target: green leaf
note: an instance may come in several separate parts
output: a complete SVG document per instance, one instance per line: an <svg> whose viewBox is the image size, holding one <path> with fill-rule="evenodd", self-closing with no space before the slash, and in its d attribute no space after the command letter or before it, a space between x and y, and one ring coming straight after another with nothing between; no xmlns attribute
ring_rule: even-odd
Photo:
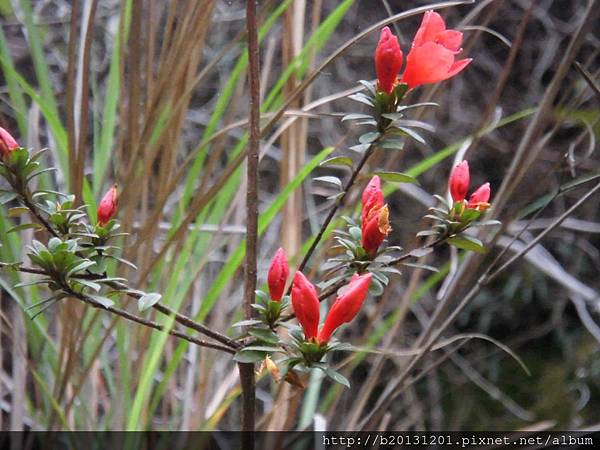
<svg viewBox="0 0 600 450"><path fill-rule="evenodd" d="M339 156L337 157L330 158L326 160L319 164L319 166L346 166L353 167L353 163L352 159L348 157Z"/></svg>
<svg viewBox="0 0 600 450"><path fill-rule="evenodd" d="M394 182L405 183L411 183L418 184L418 181L413 177L404 173L396 172L379 171L374 173L374 174L379 176L382 180Z"/></svg>
<svg viewBox="0 0 600 450"><path fill-rule="evenodd" d="M244 349L237 352L233 357L234 361L242 363L253 363L261 361L267 356L267 352L253 351Z"/></svg>
<svg viewBox="0 0 600 450"><path fill-rule="evenodd" d="M0 205L6 204L7 203L13 200L17 197L17 194L13 192L4 192L0 194Z"/></svg>
<svg viewBox="0 0 600 450"><path fill-rule="evenodd" d="M374 105L372 100L368 98L365 94L359 93L348 96L348 98L353 100L367 105L371 107L375 106Z"/></svg>
<svg viewBox="0 0 600 450"><path fill-rule="evenodd" d="M76 282L95 291L95 292L99 292L101 288L101 285L95 282L89 280L81 279L77 279Z"/></svg>
<svg viewBox="0 0 600 450"><path fill-rule="evenodd" d="M455 236L448 239L447 243L456 247L460 249L477 252L478 253L485 253L486 250L481 241L473 237L464 235Z"/></svg>
<svg viewBox="0 0 600 450"><path fill-rule="evenodd" d="M364 152L370 148L371 144L370 143L368 144L360 144L353 146L349 147L349 149L355 151L359 153L363 153Z"/></svg>
<svg viewBox="0 0 600 450"><path fill-rule="evenodd" d="M336 186L340 189L342 189L342 184L340 179L336 177L332 176L321 176L323 177L318 177L314 178L314 181L319 181L335 185Z"/></svg>
<svg viewBox="0 0 600 450"><path fill-rule="evenodd" d="M256 325L262 324L262 321L254 319L250 319L246 320L243 320L235 323L230 326L234 327L240 327Z"/></svg>
<svg viewBox="0 0 600 450"><path fill-rule="evenodd" d="M349 120L371 119L373 118L371 115L358 113L351 113L346 115L340 120L343 122Z"/></svg>
<svg viewBox="0 0 600 450"><path fill-rule="evenodd" d="M411 129L406 127L398 127L398 129L402 131L402 132L410 137L414 140L422 144L426 144L426 143L425 139L418 134L418 133Z"/></svg>
<svg viewBox="0 0 600 450"><path fill-rule="evenodd" d="M357 227L350 227L349 230L349 232L353 239L359 243L362 238L362 233L361 228Z"/></svg>
<svg viewBox="0 0 600 450"><path fill-rule="evenodd" d="M380 132L369 132L364 134L359 137L359 142L362 144L370 144L377 140L380 136Z"/></svg>
<svg viewBox="0 0 600 450"><path fill-rule="evenodd" d="M279 337L270 330L261 328L250 328L248 331L249 334L261 340L271 344L278 344L280 341Z"/></svg>
<svg viewBox="0 0 600 450"><path fill-rule="evenodd" d="M398 139L388 139L378 144L378 147L385 149L399 150L403 150L404 146L404 140Z"/></svg>
<svg viewBox="0 0 600 450"><path fill-rule="evenodd" d="M405 266L422 269L434 272L439 272L439 269L433 266L427 265L425 264L415 263L406 262L401 264Z"/></svg>
<svg viewBox="0 0 600 450"><path fill-rule="evenodd" d="M325 374L334 381L345 386L345 387L350 388L350 384L348 380L342 375L338 372L329 367L328 366L325 370Z"/></svg>
<svg viewBox="0 0 600 450"><path fill-rule="evenodd" d="M25 213L29 212L29 209L26 207L14 207L9 209L7 213L8 217L17 217Z"/></svg>
<svg viewBox="0 0 600 450"><path fill-rule="evenodd" d="M25 230L30 229L40 230L44 228L40 225L35 223L24 223L26 224L21 224L14 227L13 227L7 231L7 235L9 233Z"/></svg>
<svg viewBox="0 0 600 450"><path fill-rule="evenodd" d="M253 345L249 346L243 348L246 350L251 351L258 351L272 353L278 352L282 352L282 349L278 347L271 346L265 345Z"/></svg>
<svg viewBox="0 0 600 450"><path fill-rule="evenodd" d="M161 294L155 293L147 293L138 299L138 307L139 311L144 311L148 309L153 306L161 300Z"/></svg>
<svg viewBox="0 0 600 450"><path fill-rule="evenodd" d="M106 308L112 307L114 305L114 301L106 297L102 296L92 295L87 295L91 298Z"/></svg>

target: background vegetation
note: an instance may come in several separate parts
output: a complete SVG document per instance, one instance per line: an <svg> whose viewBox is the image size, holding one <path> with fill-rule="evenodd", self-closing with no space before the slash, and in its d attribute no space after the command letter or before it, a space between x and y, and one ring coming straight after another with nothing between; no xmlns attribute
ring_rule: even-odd
<svg viewBox="0 0 600 450"><path fill-rule="evenodd" d="M50 147L47 163L60 169L40 181L49 188L75 192L94 211L99 196L115 181L121 189L119 218L130 235L123 243L126 257L137 264L137 271L120 268L118 273L142 289L162 293L164 303L232 336L231 323L241 319L245 218L244 150L247 143L248 93L244 1L197 0L0 0L0 125L11 130L24 147ZM465 32L464 53L475 60L460 76L442 84L414 91L412 101L436 101L442 107L415 112L415 118L434 124L436 133L426 133L427 144L410 144L401 152L378 153L370 162L371 169L404 171L418 178L420 186L386 183L393 229L391 243L413 248L433 193L445 193L448 173L456 160L469 159L475 184L488 180L492 183L493 216L505 223L502 232L489 238L491 250L484 258L441 249L421 261L440 268L439 274L411 268L394 278L383 297L366 302L361 319L345 329L345 337L364 351L335 362L353 385L351 391L312 374L305 390L262 377L257 386L259 429L352 429L377 404L387 384L402 372L439 304L448 315L500 250L511 245L503 260L519 252L598 181L599 96L592 86L599 73L598 1L558 0L484 0L442 9L448 24ZM582 428L600 424L600 310L599 197L597 193L494 282L482 287L442 337L474 332L502 342L518 354L532 374L488 340L473 337L457 349L437 349L419 365L422 375L379 415L381 429L457 429ZM229 356L188 344L69 300L31 320L24 308L46 297L39 289L11 287L20 280L14 272L2 271L0 338L0 417L2 429L238 429L239 405L238 371ZM328 210L331 187L311 180L333 169L317 167L328 155L346 154L362 130L340 123L342 113L356 110L356 104L345 99L361 79L374 79L373 57L378 31L345 45L377 21L425 4L414 0L260 1L261 107L265 122L282 107L285 115L263 134L260 150L259 283L264 283L269 260L281 244L297 264ZM2 260L21 260L31 234L6 233L16 219L0 214ZM405 53L422 16L415 14L394 24ZM328 253L329 244L320 246L309 266L314 276ZM591 84L573 64L578 60L591 76ZM314 70L340 49L344 50L319 72ZM167 323L171 320L159 315L154 320Z"/></svg>

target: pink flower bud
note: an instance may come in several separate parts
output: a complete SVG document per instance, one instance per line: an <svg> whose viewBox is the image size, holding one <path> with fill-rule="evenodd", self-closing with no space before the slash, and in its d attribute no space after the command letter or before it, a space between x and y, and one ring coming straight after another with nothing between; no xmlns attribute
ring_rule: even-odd
<svg viewBox="0 0 600 450"><path fill-rule="evenodd" d="M9 132L5 128L0 127L0 155L3 159L13 151L18 148L19 148L19 144L17 142Z"/></svg>
<svg viewBox="0 0 600 450"><path fill-rule="evenodd" d="M389 27L384 27L381 31L380 39L375 52L375 65L378 82L378 89L387 93L391 94L397 81L397 77L402 65L403 57L398 41L397 37L390 31Z"/></svg>
<svg viewBox="0 0 600 450"><path fill-rule="evenodd" d="M452 170L449 181L449 185L450 193L452 198L455 202L459 202L464 200L466 196L470 182L470 176L468 163L465 159Z"/></svg>
<svg viewBox="0 0 600 450"><path fill-rule="evenodd" d="M276 253L273 259L268 272L268 285L271 298L274 301L281 301L284 293L286 283L289 273L289 267L287 257L283 248L279 248Z"/></svg>
<svg viewBox="0 0 600 450"><path fill-rule="evenodd" d="M467 207L471 209L476 209L482 211L486 209L490 206L488 202L490 198L491 192L489 183L485 183L478 188L475 192L473 192L469 199L468 205Z"/></svg>
<svg viewBox="0 0 600 450"><path fill-rule="evenodd" d="M115 184L104 196L100 202L98 208L97 212L98 222L99 225L106 225L112 218L116 214L118 203L118 198L117 185Z"/></svg>

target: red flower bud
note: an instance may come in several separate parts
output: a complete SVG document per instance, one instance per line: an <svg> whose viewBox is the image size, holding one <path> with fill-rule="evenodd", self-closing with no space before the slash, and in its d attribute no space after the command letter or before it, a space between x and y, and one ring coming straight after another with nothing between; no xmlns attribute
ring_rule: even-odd
<svg viewBox="0 0 600 450"><path fill-rule="evenodd" d="M455 202L459 202L464 200L466 196L470 182L470 176L468 163L465 159L453 169L451 173L449 181L449 185L450 193L452 198Z"/></svg>
<svg viewBox="0 0 600 450"><path fill-rule="evenodd" d="M274 301L281 301L284 293L286 283L289 273L289 267L287 257L283 248L279 248L276 253L271 263L268 274L268 285L271 298Z"/></svg>
<svg viewBox="0 0 600 450"><path fill-rule="evenodd" d="M110 221L117 211L118 201L117 185L115 184L104 196L100 202L98 208L97 212L98 222L99 225L104 225Z"/></svg>
<svg viewBox="0 0 600 450"><path fill-rule="evenodd" d="M374 257L379 247L385 239L391 230L391 226L389 224L389 213L388 206L386 205L378 209L372 209L370 214L362 224L362 240L361 244L364 249L371 258Z"/></svg>
<svg viewBox="0 0 600 450"><path fill-rule="evenodd" d="M336 300L332 306L327 316L323 326L318 336L318 342L322 344L329 341L333 332L342 324L352 321L359 311L367 295L372 276L370 272L363 275L354 274L346 289Z"/></svg>
<svg viewBox="0 0 600 450"><path fill-rule="evenodd" d="M378 175L372 178L363 192L362 197L362 219L363 223L364 223L371 210L374 209L379 210L384 204L384 198L383 193L381 189L381 181Z"/></svg>
<svg viewBox="0 0 600 450"><path fill-rule="evenodd" d="M291 301L294 312L298 321L304 330L305 339L309 340L317 337L318 328L320 317L320 305L315 287L309 282L302 272L296 272L292 287Z"/></svg>
<svg viewBox="0 0 600 450"><path fill-rule="evenodd" d="M475 209L480 211L484 211L490 206L488 202L490 198L491 192L489 183L485 183L478 188L475 192L473 192L469 199L468 205L467 207L471 209Z"/></svg>
<svg viewBox="0 0 600 450"><path fill-rule="evenodd" d="M1 127L0 128L0 156L3 158L9 155L13 151L18 148L19 148L19 144L17 142L8 131Z"/></svg>
<svg viewBox="0 0 600 450"><path fill-rule="evenodd" d="M378 89L387 93L391 94L397 81L397 77L402 65L403 56L396 36L391 33L389 27L384 27L381 31L380 39L375 52L375 65L378 82Z"/></svg>
<svg viewBox="0 0 600 450"><path fill-rule="evenodd" d="M455 61L455 56L461 51L462 33L455 30L447 30L443 18L437 13L433 11L427 11L424 16L421 25L416 34L410 51L407 57L407 63L401 81L408 84L410 89L423 84L438 82L450 78L460 72L470 63L472 59L466 59Z"/></svg>

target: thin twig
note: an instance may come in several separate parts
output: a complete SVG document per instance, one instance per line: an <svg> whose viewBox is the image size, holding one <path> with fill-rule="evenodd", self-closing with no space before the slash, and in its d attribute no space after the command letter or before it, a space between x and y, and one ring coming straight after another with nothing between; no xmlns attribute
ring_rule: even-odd
<svg viewBox="0 0 600 450"><path fill-rule="evenodd" d="M337 211L344 203L349 191L352 187L362 169L374 151L375 147L375 143L372 143L368 150L366 150L363 156L354 170L350 178L344 187L342 195L338 198L328 214L319 231L303 258L296 271L301 271L304 269L326 231L330 223L333 219ZM291 286L288 290L288 295L291 288Z"/></svg>
<svg viewBox="0 0 600 450"><path fill-rule="evenodd" d="M126 319L151 328L161 331L165 331L166 330L164 326L153 321L145 319L121 309L110 306L105 306L84 294L75 292L71 289L64 289L65 293L69 294L69 296L74 297L96 308L103 309ZM216 349L232 354L235 354L234 350L228 347L218 344L198 339L177 331L169 329L167 332L171 335L195 344L199 346Z"/></svg>

